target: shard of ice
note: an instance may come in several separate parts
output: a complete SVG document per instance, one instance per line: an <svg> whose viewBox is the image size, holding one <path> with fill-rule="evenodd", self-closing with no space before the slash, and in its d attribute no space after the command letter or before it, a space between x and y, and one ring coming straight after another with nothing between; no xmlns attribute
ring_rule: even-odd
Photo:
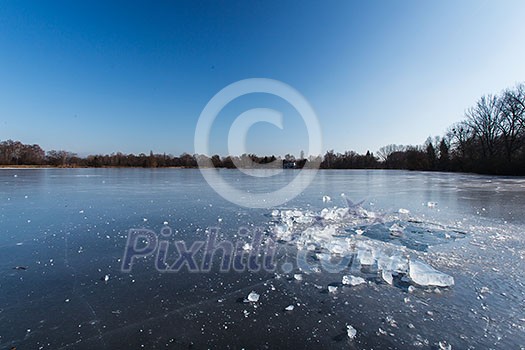
<svg viewBox="0 0 525 350"><path fill-rule="evenodd" d="M424 286L430 286L428 285L436 286L445 287L454 285L454 278L444 273L440 272L436 270L430 266L420 261L414 260L409 260L409 275L413 282L419 285Z"/></svg>

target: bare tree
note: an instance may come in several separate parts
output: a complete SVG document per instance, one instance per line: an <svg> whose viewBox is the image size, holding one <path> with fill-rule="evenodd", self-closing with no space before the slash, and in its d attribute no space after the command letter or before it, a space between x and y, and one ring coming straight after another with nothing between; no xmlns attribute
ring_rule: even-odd
<svg viewBox="0 0 525 350"><path fill-rule="evenodd" d="M508 162L512 162L512 155L523 145L519 141L525 130L525 89L523 84L518 86L515 90L505 90L500 100L500 108L499 119L497 124L504 146L505 156Z"/></svg>
<svg viewBox="0 0 525 350"><path fill-rule="evenodd" d="M498 139L498 123L501 107L497 96L492 95L482 96L475 106L466 111L467 122L473 130L480 142L484 159L488 157L492 158L495 154L496 143Z"/></svg>
<svg viewBox="0 0 525 350"><path fill-rule="evenodd" d="M467 154L468 145L470 141L474 135L474 131L468 123L464 122L458 122L451 127L447 134L448 138L450 139L450 143L453 147L459 154L460 158L465 158Z"/></svg>
<svg viewBox="0 0 525 350"><path fill-rule="evenodd" d="M406 147L402 145L399 145L392 144L381 147L377 153L378 156L381 161L385 162L392 153L399 152L404 152L406 149Z"/></svg>

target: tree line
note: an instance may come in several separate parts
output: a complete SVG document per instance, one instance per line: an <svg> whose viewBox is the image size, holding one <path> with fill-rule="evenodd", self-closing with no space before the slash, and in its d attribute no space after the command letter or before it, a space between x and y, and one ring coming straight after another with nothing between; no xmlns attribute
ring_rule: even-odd
<svg viewBox="0 0 525 350"><path fill-rule="evenodd" d="M443 137L430 138L421 146L388 145L380 149L378 155L384 167L397 169L474 172L488 174L515 175L525 175L525 84L521 83L513 88L504 90L500 94L482 96L473 107L467 109L463 120L451 126Z"/></svg>
<svg viewBox="0 0 525 350"><path fill-rule="evenodd" d="M336 153L332 150L316 158L305 159L303 151L298 158L289 154L283 157L275 156L258 156L254 154L222 157L214 154L209 160L214 167L223 168L250 167L254 164L281 164L300 169L309 161L318 161L322 169L400 169L432 171L470 172L490 174L525 175L525 84L519 84L514 88L505 90L499 94L482 96L475 105L466 111L464 120L451 126L442 137L428 138L424 144L416 146L408 145L388 145L380 148L376 155L368 151L364 155L351 151ZM107 155L92 155L81 157L74 153L62 150L52 150L45 152L38 144L29 145L16 141L9 140L0 142L0 165L34 165L64 167L180 167L193 168L198 166L198 158L207 156L186 154L178 156L151 153L132 154L114 153Z"/></svg>

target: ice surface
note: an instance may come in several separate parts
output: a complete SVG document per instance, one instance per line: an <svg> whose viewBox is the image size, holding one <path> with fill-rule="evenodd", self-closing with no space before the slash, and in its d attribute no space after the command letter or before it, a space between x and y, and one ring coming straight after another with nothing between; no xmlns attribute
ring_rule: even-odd
<svg viewBox="0 0 525 350"><path fill-rule="evenodd" d="M439 349L438 342L446 340L455 349L480 348L513 349L525 344L525 319L523 315L525 248L523 218L519 216L525 205L525 180L499 180L500 190L476 184L472 175L390 172L386 180L379 172L326 172L305 193L270 215L273 209L249 210L225 206L222 199L206 186L190 186L180 178L197 179L188 168L179 176L154 170L156 179L173 181L181 190L167 191L163 181L151 185L148 169L133 181L109 177L106 186L70 183L64 187L64 178L51 179L48 174L58 174L59 170L45 170L45 186L40 188L4 185L2 251L3 279L1 298L5 306L0 315L9 325L1 329L0 348L50 349L220 348L229 343L233 347L364 349ZM173 240L204 240L204 228L217 225L217 217L224 217L220 237L243 245L250 238L237 236L238 226L261 227L273 239L273 225L282 225L287 241L278 241L277 269L280 279L264 272L240 273L159 274L150 260L137 260L132 274L121 274L120 261L130 226L144 227L157 231L166 219L178 234ZM454 277L457 287L451 290L416 285L408 275L408 260L418 260ZM375 207L335 209L339 195L323 206L320 190L333 195L344 191L375 200ZM295 265L297 252L303 254L307 262L320 268L319 273L303 270L304 282L295 282L292 276L303 268ZM360 286L343 285L335 294L328 294L327 285L340 285L344 275L360 276L370 282ZM341 272L327 273L315 255L335 263L349 257ZM455 227L469 233L469 240L457 240L453 231L428 225L432 222ZM389 228L395 223L405 228L403 237L392 237ZM253 289L261 294L257 303L241 303ZM348 324L357 326L353 345L346 334ZM392 271L393 285L382 281L383 271ZM426 207L427 200L439 200L440 211ZM31 266L28 271L11 270L16 265ZM241 184L256 191L258 182ZM410 208L410 217L398 212L400 208ZM280 268L284 262L294 266L286 272ZM396 318L398 329L386 318L390 315ZM30 192L34 205L22 197ZM106 275L112 276L106 285L100 279ZM172 324L184 324L184 329L173 329ZM386 336L375 336L380 326ZM324 206L328 207L324 219L320 213ZM69 193L72 187L80 189L73 196ZM72 172L95 171L71 168ZM235 181L238 177L223 173ZM294 311L284 310L294 304ZM111 170L99 169L105 175Z"/></svg>
<svg viewBox="0 0 525 350"><path fill-rule="evenodd" d="M454 279L453 277L443 273L436 270L430 266L420 261L414 260L410 260L409 265L409 275L412 281L419 285L424 286L428 286L430 285L435 286L446 287L454 285Z"/></svg>

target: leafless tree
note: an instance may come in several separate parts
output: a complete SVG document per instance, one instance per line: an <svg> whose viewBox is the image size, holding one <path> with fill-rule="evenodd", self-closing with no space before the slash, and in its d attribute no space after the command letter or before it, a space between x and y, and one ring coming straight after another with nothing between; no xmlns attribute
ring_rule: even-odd
<svg viewBox="0 0 525 350"><path fill-rule="evenodd" d="M470 108L466 113L467 123L472 129L480 142L484 158L489 157L491 158L495 155L496 143L498 139L498 122L501 111L501 105L497 96L493 95L482 96L481 98L474 107Z"/></svg>
<svg viewBox="0 0 525 350"><path fill-rule="evenodd" d="M523 146L520 141L521 138L525 130L525 89L523 84L512 90L505 90L500 99L500 108L499 119L497 125L504 145L505 157L510 162L514 153Z"/></svg>
<svg viewBox="0 0 525 350"><path fill-rule="evenodd" d="M390 154L397 152L404 152L406 149L406 147L402 145L399 145L392 144L381 147L377 153L378 156L381 161L385 162Z"/></svg>
<svg viewBox="0 0 525 350"><path fill-rule="evenodd" d="M460 157L465 158L467 151L468 145L470 141L474 135L474 131L468 123L464 122L458 122L453 125L448 131L447 136L450 140L450 145L456 150Z"/></svg>

